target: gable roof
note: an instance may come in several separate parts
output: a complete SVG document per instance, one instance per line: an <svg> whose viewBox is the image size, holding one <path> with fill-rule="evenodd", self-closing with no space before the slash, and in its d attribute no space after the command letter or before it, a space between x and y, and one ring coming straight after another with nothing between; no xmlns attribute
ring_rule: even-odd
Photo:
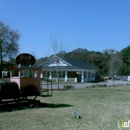
<svg viewBox="0 0 130 130"><path fill-rule="evenodd" d="M53 62L55 62L59 61L61 65L62 63L63 65L63 63L67 65L65 66L70 66L72 65L68 63L59 57L55 55L56 56L54 56L50 58L46 61L39 65L39 66L43 66L41 67L46 66L50 66L50 65L55 63ZM58 66L58 63L57 64Z"/></svg>
<svg viewBox="0 0 130 130"><path fill-rule="evenodd" d="M44 69L50 69L48 70L56 69L56 66L58 66L57 70L58 69L62 69L73 70L79 70L83 69L86 70L90 70L99 71L99 69L95 66L87 62L79 61L81 60L69 59L67 58L63 60L64 59L62 59L57 56L54 56L52 57L46 61L44 62L40 65L38 66ZM57 62L58 60L59 64L53 63L56 62Z"/></svg>
<svg viewBox="0 0 130 130"><path fill-rule="evenodd" d="M69 63L73 66L77 66L76 67L88 70L99 70L99 68L87 62L79 61L81 60L69 59L65 59L65 61Z"/></svg>

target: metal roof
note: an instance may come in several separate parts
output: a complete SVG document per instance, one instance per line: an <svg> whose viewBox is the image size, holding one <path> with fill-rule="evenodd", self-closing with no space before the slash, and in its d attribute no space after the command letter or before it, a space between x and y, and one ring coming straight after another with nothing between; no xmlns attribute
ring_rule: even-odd
<svg viewBox="0 0 130 130"><path fill-rule="evenodd" d="M39 66L40 68L48 70L60 69L61 71L61 69L68 70L89 70L100 71L99 68L87 62L85 62L78 60L73 59L69 59L65 58L67 59L62 59L56 56L53 57L44 62L40 65ZM50 64L52 64L53 59L57 59L56 58L61 61L65 64L67 64L65 66L61 66L57 64L57 66L50 66Z"/></svg>

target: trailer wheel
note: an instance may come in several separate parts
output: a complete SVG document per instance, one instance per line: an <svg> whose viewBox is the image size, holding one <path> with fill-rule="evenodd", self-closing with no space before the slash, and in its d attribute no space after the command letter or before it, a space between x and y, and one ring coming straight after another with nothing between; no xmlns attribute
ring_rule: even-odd
<svg viewBox="0 0 130 130"><path fill-rule="evenodd" d="M24 94L25 92L25 97L30 100L35 100L38 94L37 88L33 85L28 85L25 89Z"/></svg>

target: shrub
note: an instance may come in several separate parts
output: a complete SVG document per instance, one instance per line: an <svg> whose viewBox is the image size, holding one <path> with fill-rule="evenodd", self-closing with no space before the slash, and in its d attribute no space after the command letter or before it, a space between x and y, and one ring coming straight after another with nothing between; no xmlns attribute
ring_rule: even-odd
<svg viewBox="0 0 130 130"><path fill-rule="evenodd" d="M124 85L129 86L130 84L128 83Z"/></svg>
<svg viewBox="0 0 130 130"><path fill-rule="evenodd" d="M105 84L103 84L103 87L107 87L107 85Z"/></svg>
<svg viewBox="0 0 130 130"><path fill-rule="evenodd" d="M101 87L107 87L107 85L105 84L98 84L96 85L86 86L86 88L90 88Z"/></svg>
<svg viewBox="0 0 130 130"><path fill-rule="evenodd" d="M72 85L64 85L64 89L68 90L73 89L74 89L74 86Z"/></svg>
<svg viewBox="0 0 130 130"><path fill-rule="evenodd" d="M94 88L97 86L95 85L91 86Z"/></svg>
<svg viewBox="0 0 130 130"><path fill-rule="evenodd" d="M100 87L103 87L103 85L101 84L97 85Z"/></svg>

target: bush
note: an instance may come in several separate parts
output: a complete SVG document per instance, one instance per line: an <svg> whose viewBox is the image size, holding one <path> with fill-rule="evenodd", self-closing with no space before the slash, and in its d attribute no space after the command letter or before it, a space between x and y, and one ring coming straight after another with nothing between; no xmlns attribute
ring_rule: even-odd
<svg viewBox="0 0 130 130"><path fill-rule="evenodd" d="M105 84L103 84L103 87L107 87L107 85Z"/></svg>
<svg viewBox="0 0 130 130"><path fill-rule="evenodd" d="M107 85L105 84L99 84L95 85L92 85L88 87L88 86L85 88L89 88L102 87L107 87Z"/></svg>
<svg viewBox="0 0 130 130"><path fill-rule="evenodd" d="M64 85L64 89L68 90L73 89L74 89L74 86L72 85Z"/></svg>

